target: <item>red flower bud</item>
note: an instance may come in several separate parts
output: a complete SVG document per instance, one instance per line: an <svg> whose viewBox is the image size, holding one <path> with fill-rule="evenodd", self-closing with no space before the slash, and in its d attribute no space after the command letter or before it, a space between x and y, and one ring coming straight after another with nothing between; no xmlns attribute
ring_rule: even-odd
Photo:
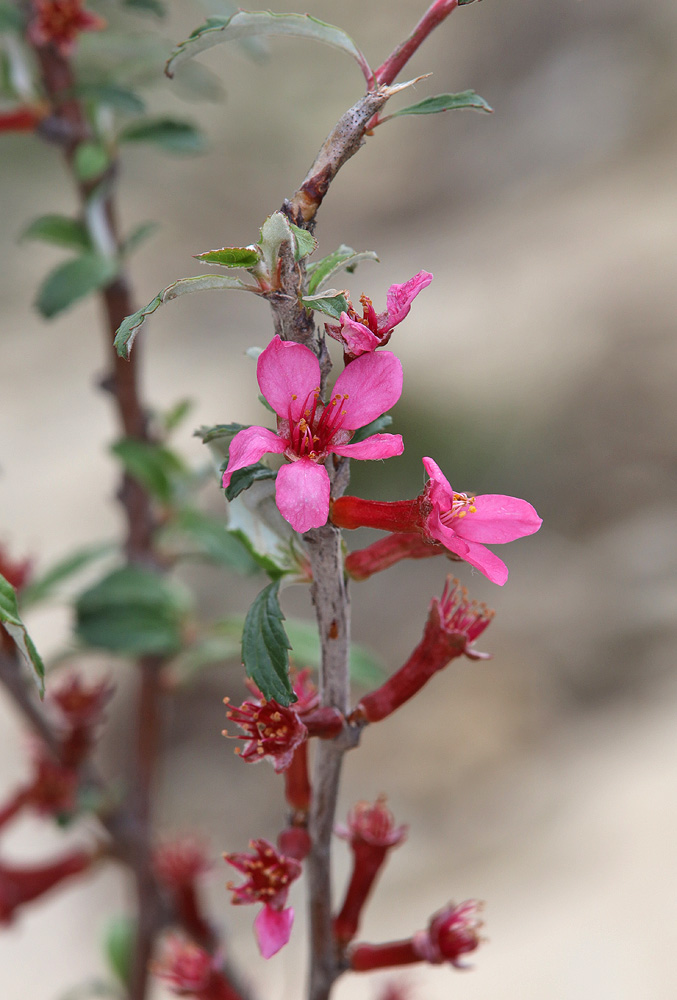
<svg viewBox="0 0 677 1000"><path fill-rule="evenodd" d="M395 826L393 816L385 805L385 797L381 796L374 804L359 802L348 815L347 826L337 826L336 831L338 835L349 841L354 855L353 870L343 906L334 923L334 934L342 944L346 944L356 935L362 910L389 850L402 842L406 836L407 826Z"/></svg>
<svg viewBox="0 0 677 1000"><path fill-rule="evenodd" d="M379 688L363 697L351 716L353 721L365 720L369 722L378 721L388 716L417 693L436 672L442 669L454 658L464 655L472 659L481 659L489 656L473 649L471 643L486 629L495 614L483 604L468 601L466 589L461 587L458 581L448 577L441 599L432 601L422 640L413 652L407 662Z"/></svg>

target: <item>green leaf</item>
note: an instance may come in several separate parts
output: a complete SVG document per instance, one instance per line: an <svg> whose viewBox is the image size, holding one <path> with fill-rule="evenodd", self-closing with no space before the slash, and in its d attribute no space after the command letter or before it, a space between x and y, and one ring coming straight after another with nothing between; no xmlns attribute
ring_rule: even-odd
<svg viewBox="0 0 677 1000"><path fill-rule="evenodd" d="M123 258L128 256L132 253L148 238L158 229L158 223L152 221L148 221L138 225L123 242L120 251L120 253Z"/></svg>
<svg viewBox="0 0 677 1000"><path fill-rule="evenodd" d="M231 502L234 499L242 492L250 487L254 482L269 479L275 479L276 473L261 462L247 466L238 470L232 474L230 483L225 491L226 499Z"/></svg>
<svg viewBox="0 0 677 1000"><path fill-rule="evenodd" d="M255 286L246 284L239 279L228 275L218 275L209 274L179 279L168 286L155 296L148 305L140 309L126 318L117 330L114 345L119 355L128 360L136 336L148 315L156 311L161 305L174 299L186 293L212 289L222 290L227 289L247 290L259 294L259 289Z"/></svg>
<svg viewBox="0 0 677 1000"><path fill-rule="evenodd" d="M163 504L170 504L174 496L177 481L187 476L186 467L176 453L164 446L132 438L124 438L114 443L110 450L122 463L125 470L153 496Z"/></svg>
<svg viewBox="0 0 677 1000"><path fill-rule="evenodd" d="M177 530L185 534L199 549L201 553L213 562L239 573L248 575L258 571L259 567L241 540L229 531L224 521L193 508L186 507L179 511L175 519L169 524L167 529L170 533Z"/></svg>
<svg viewBox="0 0 677 1000"><path fill-rule="evenodd" d="M228 504L228 529L241 540L257 564L274 580L286 574L299 574L299 551L303 551L300 540L287 521L282 516L275 501L275 484L271 479L252 483L250 488Z"/></svg>
<svg viewBox="0 0 677 1000"><path fill-rule="evenodd" d="M295 250L295 258L297 262L315 251L318 245L317 239L308 231L299 227L292 223L288 223L295 238L296 247Z"/></svg>
<svg viewBox="0 0 677 1000"><path fill-rule="evenodd" d="M124 0L124 5L140 12L153 14L162 19L166 13L164 4L157 0Z"/></svg>
<svg viewBox="0 0 677 1000"><path fill-rule="evenodd" d="M393 424L393 418L388 414L383 414L370 423L355 431L350 443L357 443L362 441L374 434L380 433Z"/></svg>
<svg viewBox="0 0 677 1000"><path fill-rule="evenodd" d="M266 218L261 228L259 238L259 245L262 259L261 264L271 282L276 276L278 258L283 244L287 243L296 246L289 221L283 213L275 212Z"/></svg>
<svg viewBox="0 0 677 1000"><path fill-rule="evenodd" d="M468 90L463 92L454 94L443 94L429 97L418 103L398 110L389 115L388 119L406 115L416 115L433 114L456 109L471 109L490 113L494 110L486 101L472 90Z"/></svg>
<svg viewBox="0 0 677 1000"><path fill-rule="evenodd" d="M42 315L50 319L69 307L79 299L110 284L117 275L119 265L116 260L94 252L89 252L59 266L50 273L40 286L35 304Z"/></svg>
<svg viewBox="0 0 677 1000"><path fill-rule="evenodd" d="M23 20L20 12L18 8L10 3L0 3L0 33L7 32L23 32Z"/></svg>
<svg viewBox="0 0 677 1000"><path fill-rule="evenodd" d="M322 656L318 631L315 623L294 619L286 619L285 629L293 651L291 659L297 668L305 667L320 668ZM373 651L360 644L352 643L350 647L350 673L353 680L364 686L378 686L383 683L386 673L383 664ZM243 615L232 615L220 621L216 627L225 640L233 642L242 634L245 620Z"/></svg>
<svg viewBox="0 0 677 1000"><path fill-rule="evenodd" d="M357 61L367 80L372 75L365 58L350 37L341 29L306 14L239 11L229 17L209 17L207 22L191 33L188 39L175 48L166 65L166 73L171 77L180 63L220 43L254 37L284 35L309 38L324 43L349 54Z"/></svg>
<svg viewBox="0 0 677 1000"><path fill-rule="evenodd" d="M123 986L127 987L130 983L137 930L137 922L132 918L126 915L118 915L109 920L104 932L104 951L109 969Z"/></svg>
<svg viewBox="0 0 677 1000"><path fill-rule="evenodd" d="M57 214L51 214L42 216L33 220L21 235L20 240L38 240L71 249L83 251L91 250L91 244L87 230L81 221Z"/></svg>
<svg viewBox="0 0 677 1000"><path fill-rule="evenodd" d="M91 102L95 104L109 107L124 114L143 114L145 110L145 103L133 90L111 83L80 83L72 90L75 96L86 102Z"/></svg>
<svg viewBox="0 0 677 1000"><path fill-rule="evenodd" d="M87 645L126 655L172 655L182 647L182 625L188 603L184 591L155 571L138 566L128 566L114 571L79 597L76 603L76 633Z"/></svg>
<svg viewBox="0 0 677 1000"><path fill-rule="evenodd" d="M123 128L117 137L120 142L147 142L156 145L165 151L173 153L194 153L201 152L207 147L205 138L198 128L191 123L167 117L153 119L146 119L133 122Z"/></svg>
<svg viewBox="0 0 677 1000"><path fill-rule="evenodd" d="M116 550L116 546L112 543L107 542L94 544L78 550L53 565L41 576L31 581L22 592L22 605L27 606L37 603L51 597L56 588L61 584L96 561L110 554Z"/></svg>
<svg viewBox="0 0 677 1000"><path fill-rule="evenodd" d="M345 295L344 292L333 289L328 289L320 294L314 295L301 296L300 300L307 309L312 309L323 313L337 320L340 320L341 313L349 309L350 304Z"/></svg>
<svg viewBox="0 0 677 1000"><path fill-rule="evenodd" d="M355 251L349 246L341 245L336 251L324 258L307 266L307 273L309 277L308 286L308 294L312 295L318 292L323 285L338 272L345 270L352 273L360 262L367 260L379 262L379 258L374 251Z"/></svg>
<svg viewBox="0 0 677 1000"><path fill-rule="evenodd" d="M41 698L44 694L44 678L45 674L44 665L22 621L20 616L14 587L0 573L0 622L13 641L22 660L31 670L35 677Z"/></svg>
<svg viewBox="0 0 677 1000"><path fill-rule="evenodd" d="M260 261L260 254L257 248L250 246L248 247L226 247L195 255L195 258L203 262L221 265L225 267L242 268L251 268L257 266Z"/></svg>
<svg viewBox="0 0 677 1000"><path fill-rule="evenodd" d="M170 434L183 422L194 406L194 401L188 397L180 400L161 416L161 420L164 427L165 433Z"/></svg>
<svg viewBox="0 0 677 1000"><path fill-rule="evenodd" d="M105 172L110 162L108 151L101 143L93 141L87 141L78 144L76 148L73 163L78 180L85 181L93 180Z"/></svg>
<svg viewBox="0 0 677 1000"><path fill-rule="evenodd" d="M204 444L208 444L217 441L225 440L229 443L236 434L241 430L246 429L249 425L243 425L234 422L227 424L218 424L210 427L204 426L195 431L195 436L199 436Z"/></svg>
<svg viewBox="0 0 677 1000"><path fill-rule="evenodd" d="M274 581L263 589L253 602L246 616L242 636L242 660L247 675L254 681L266 700L276 699L280 704L287 706L297 700L289 680L289 659L288 652L291 647L283 625L284 617L279 604L278 597L280 582Z"/></svg>

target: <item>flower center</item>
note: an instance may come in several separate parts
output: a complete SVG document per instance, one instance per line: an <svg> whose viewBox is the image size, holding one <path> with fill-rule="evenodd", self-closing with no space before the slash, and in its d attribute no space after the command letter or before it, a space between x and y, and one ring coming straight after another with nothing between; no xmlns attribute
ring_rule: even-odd
<svg viewBox="0 0 677 1000"><path fill-rule="evenodd" d="M342 431L346 412L342 407L343 401L349 398L347 394L335 394L326 406L320 401L320 391L318 387L308 394L301 416L297 420L293 420L290 412L287 456L291 458L307 458L316 462L323 462L337 434ZM295 393L291 400L298 399Z"/></svg>
<svg viewBox="0 0 677 1000"><path fill-rule="evenodd" d="M470 497L464 493L458 493L454 492L452 504L450 509L440 514L440 519L445 525L450 526L452 521L458 518L463 518L469 513L476 513L477 509L475 505L475 497Z"/></svg>

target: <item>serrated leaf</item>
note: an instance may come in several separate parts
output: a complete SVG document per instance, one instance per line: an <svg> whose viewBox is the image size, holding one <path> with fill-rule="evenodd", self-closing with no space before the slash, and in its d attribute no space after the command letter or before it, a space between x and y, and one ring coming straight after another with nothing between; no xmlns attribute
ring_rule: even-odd
<svg viewBox="0 0 677 1000"><path fill-rule="evenodd" d="M0 33L5 32L13 32L22 33L24 28L22 16L18 8L10 3L4 2L0 4Z"/></svg>
<svg viewBox="0 0 677 1000"><path fill-rule="evenodd" d="M153 221L149 221L140 224L135 228L123 242L120 249L120 253L123 258L128 256L132 253L148 238L157 231L159 224Z"/></svg>
<svg viewBox="0 0 677 1000"><path fill-rule="evenodd" d="M182 625L188 602L183 590L156 572L139 566L128 566L114 571L94 586L81 594L76 603L76 633L87 645L126 655L173 655L182 647Z"/></svg>
<svg viewBox="0 0 677 1000"><path fill-rule="evenodd" d="M108 542L96 544L80 549L54 564L42 575L32 580L22 591L22 605L27 606L37 603L50 597L59 585L90 565L94 562L115 551L116 547L113 543Z"/></svg>
<svg viewBox="0 0 677 1000"><path fill-rule="evenodd" d="M195 153L203 151L206 147L206 142L205 138L198 128L190 122L164 117L165 118L147 119L133 122L123 128L118 135L118 142L146 142L151 143L168 152L177 153Z"/></svg>
<svg viewBox="0 0 677 1000"><path fill-rule="evenodd" d="M56 214L50 214L34 219L21 235L20 240L39 240L51 244L82 251L92 250L91 244L87 230L83 223L79 220Z"/></svg>
<svg viewBox="0 0 677 1000"><path fill-rule="evenodd" d="M416 115L433 114L456 109L471 109L488 113L493 113L493 108L472 89L454 94L443 94L429 97L418 103L398 110L389 115L388 119L406 115Z"/></svg>
<svg viewBox="0 0 677 1000"><path fill-rule="evenodd" d="M109 968L123 986L128 987L131 977L137 928L137 922L132 918L126 915L118 915L109 920L104 931L104 951Z"/></svg>
<svg viewBox="0 0 677 1000"><path fill-rule="evenodd" d="M19 613L15 589L4 576L0 573L0 622L13 641L21 659L30 669L36 680L41 698L44 694L44 678L45 674L44 665L28 633Z"/></svg>
<svg viewBox="0 0 677 1000"><path fill-rule="evenodd" d="M248 285L237 278L231 276L210 274L179 279L168 286L155 296L148 305L138 310L126 318L117 330L114 345L119 355L124 358L128 359L134 341L139 330L147 317L157 310L161 305L174 299L186 293L212 289L223 290L227 289L246 290L258 294L259 290L256 286Z"/></svg>
<svg viewBox="0 0 677 1000"><path fill-rule="evenodd" d="M268 479L275 479L276 473L261 462L256 463L237 470L232 474L230 484L225 490L226 500L231 501L255 482Z"/></svg>
<svg viewBox="0 0 677 1000"><path fill-rule="evenodd" d="M74 95L84 101L109 107L124 114L143 114L145 110L145 102L133 90L111 83L80 83L73 90Z"/></svg>
<svg viewBox="0 0 677 1000"><path fill-rule="evenodd" d="M220 43L255 37L283 35L308 38L331 46L347 53L357 61L367 80L371 79L371 72L365 58L350 37L341 29L321 21L307 14L286 13L275 13L268 11L239 11L229 17L209 17L207 22L192 32L188 39L176 47L168 60L165 71L170 78L180 63Z"/></svg>
<svg viewBox="0 0 677 1000"><path fill-rule="evenodd" d="M116 276L119 266L116 260L94 252L89 252L59 266L50 273L40 286L35 304L44 317L51 318L68 308L81 298L110 284Z"/></svg>
<svg viewBox="0 0 677 1000"><path fill-rule="evenodd" d="M254 601L246 615L242 636L242 661L247 675L254 681L266 700L274 699L282 705L288 706L297 700L289 679L289 659L288 652L291 647L282 622L285 618L278 603L280 581L274 581L264 588Z"/></svg>
<svg viewBox="0 0 677 1000"><path fill-rule="evenodd" d="M308 286L308 294L312 295L320 291L323 285L338 272L345 270L352 273L360 262L367 260L379 262L379 258L374 251L356 251L345 245L341 245L336 251L324 258L307 266L307 273L309 277Z"/></svg>
<svg viewBox="0 0 677 1000"><path fill-rule="evenodd" d="M393 418L388 414L383 414L370 423L355 431L350 443L357 443L362 441L374 434L380 433L393 424Z"/></svg>
<svg viewBox="0 0 677 1000"><path fill-rule="evenodd" d="M342 312L346 312L349 308L350 304L344 293L344 292L333 289L328 289L320 294L301 296L300 300L307 309L312 309L323 313L339 321Z"/></svg>
<svg viewBox="0 0 677 1000"><path fill-rule="evenodd" d="M132 438L124 438L114 443L110 450L121 461L126 472L144 487L148 493L164 504L171 504L178 480L186 478L187 469L177 454L165 446Z"/></svg>
<svg viewBox="0 0 677 1000"><path fill-rule="evenodd" d="M109 165L110 159L107 149L103 144L93 141L86 141L78 144L75 151L73 162L75 173L80 181L91 181L104 173Z"/></svg>
<svg viewBox="0 0 677 1000"><path fill-rule="evenodd" d="M177 530L185 534L199 549L202 554L213 562L245 575L249 575L258 571L259 567L242 541L228 530L224 520L204 513L194 508L182 508L168 527L169 531Z"/></svg>
<svg viewBox="0 0 677 1000"><path fill-rule="evenodd" d="M194 257L203 262L220 265L225 267L242 268L248 269L257 266L260 260L260 255L257 248L250 246L248 247L226 247L195 255Z"/></svg>
<svg viewBox="0 0 677 1000"><path fill-rule="evenodd" d="M308 231L299 227L292 223L288 223L295 238L295 257L296 261L300 260L314 252L318 245L317 239Z"/></svg>

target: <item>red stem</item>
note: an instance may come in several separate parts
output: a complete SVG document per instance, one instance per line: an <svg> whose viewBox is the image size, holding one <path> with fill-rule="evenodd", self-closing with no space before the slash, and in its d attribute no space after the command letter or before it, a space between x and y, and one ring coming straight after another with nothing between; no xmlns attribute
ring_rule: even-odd
<svg viewBox="0 0 677 1000"><path fill-rule="evenodd" d="M412 31L408 38L399 45L375 72L376 81L382 85L391 85L408 61L428 36L458 5L458 0L435 0Z"/></svg>
<svg viewBox="0 0 677 1000"><path fill-rule="evenodd" d="M420 962L422 959L416 951L412 940L408 939L379 945L359 944L353 948L349 957L351 971L362 972Z"/></svg>

